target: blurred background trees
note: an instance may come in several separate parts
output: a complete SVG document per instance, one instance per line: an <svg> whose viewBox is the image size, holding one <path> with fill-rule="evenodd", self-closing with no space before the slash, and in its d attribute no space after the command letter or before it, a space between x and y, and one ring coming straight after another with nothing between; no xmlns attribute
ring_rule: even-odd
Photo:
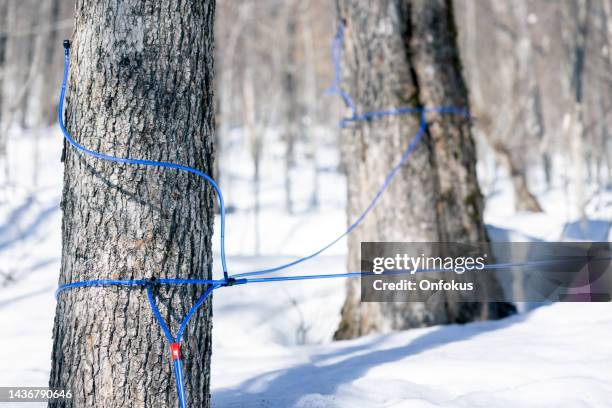
<svg viewBox="0 0 612 408"><path fill-rule="evenodd" d="M495 181L507 176L513 185L515 211L545 211L536 196L548 192L554 183L563 185L568 218L576 212L583 217L585 205L597 199L597 192L607 188L612 181L611 152L608 130L612 120L610 94L612 56L609 49L612 27L609 19L612 6L606 0L575 0L553 1L519 0L510 2L456 0L454 4L464 76L467 80L479 153L479 175L485 195L496 195ZM338 118L349 114L337 98L324 97L324 89L330 83L332 69L329 46L335 26L334 7L330 2L314 0L302 2L268 0L256 1L221 1L217 4L221 11L217 20L218 81L217 86L221 109L219 128L222 148L232 149L237 140L229 136L230 129L243 128L243 137L253 151L254 215L259 207L258 151L278 142L283 145L285 162L284 209L291 214L295 209L295 188L292 182L297 154L310 158L313 175L310 201L315 207L319 200L316 187L320 169L317 163L317 151L325 144L317 138L323 133L317 130L333 128ZM250 88L248 78L254 78L255 112L249 112L244 102ZM232 174L220 175L231 192ZM258 126L250 126L249 116Z"/></svg>
<svg viewBox="0 0 612 408"><path fill-rule="evenodd" d="M475 131L480 137L482 150L491 150L499 168L511 175L515 192L515 206L516 210L541 211L540 205L532 194L533 190L549 189L555 180L566 185L566 198L580 215L584 217L584 208L598 190L608 188L611 182L609 129L611 117L609 70L611 59L609 43L612 33L609 2L605 0L572 0L554 1L520 0L509 2L481 0L455 2L463 60L475 118ZM480 174L485 179L491 179L490 174ZM595 189L585 188L589 184L595 185Z"/></svg>
<svg viewBox="0 0 612 408"><path fill-rule="evenodd" d="M24 128L38 128L50 125L55 121L56 113L58 88L61 78L63 56L61 40L69 35L72 30L74 7L74 0L0 0L0 160L2 167L4 183L9 183L11 179L6 162L8 143L8 134L11 126L15 125ZM32 153L35 166L38 161L39 152L37 147Z"/></svg>
<svg viewBox="0 0 612 408"><path fill-rule="evenodd" d="M254 254L260 251L260 220L262 180L261 171L263 150L278 150L278 154L283 156L283 210L290 214L299 211L316 209L320 201L318 186L321 169L318 159L319 149L337 141L334 129L340 116L333 108L337 101L324 95L332 77L329 46L334 30L334 11L330 2L323 0L279 0L263 1L249 0L239 1L223 0L217 2L216 38L217 68L217 128L222 152L219 161L230 160L236 148L250 151L253 205L246 210L252 212L255 241ZM240 176L230 169L226 174L220 173L219 178L226 193L228 204L232 208L233 181ZM297 171L308 172L308 185L296 185L295 176ZM303 198L305 203L296 206L295 201Z"/></svg>
<svg viewBox="0 0 612 408"><path fill-rule="evenodd" d="M612 187L610 127L612 123L612 3L607 0L512 0L454 0L453 6L462 66L472 110L472 131L477 145L478 179L486 202L499 194L509 184L514 196L512 205L516 212L547 212L562 207L567 223L580 221L581 228L588 228L585 211L588 205L606 206L599 193ZM290 216L319 211L332 196L321 187L321 179L346 173L338 121L351 114L338 97L325 93L333 78L330 44L338 23L336 3L328 0L218 0L215 27L215 89L217 156L215 175L224 190L229 210L244 216L241 233L254 243L244 252L264 254L265 228L260 215L266 207ZM36 145L17 143L27 134L37 138L58 136L42 129L54 125L62 66L61 40L71 35L75 0L0 0L0 206L16 184L36 185L37 171L25 181L19 172L8 173L10 159L36 162L42 153ZM275 194L269 178L271 158L282 161L282 194ZM364 89L348 89L356 97ZM392 0L381 0L377 5L385 6ZM248 181L248 191L238 187ZM16 151L33 146L31 152ZM364 198L374 192L363 191ZM384 24L374 29L384 31Z"/></svg>
<svg viewBox="0 0 612 408"><path fill-rule="evenodd" d="M566 184L568 199L580 214L595 192L585 188L585 180L603 190L612 179L609 129L612 119L611 73L612 5L605 0L572 0L554 1L518 0L510 2L456 0L454 4L463 64L473 110L481 162L486 165L480 175L485 193L499 174L509 174L514 186L516 211L542 211L534 193L548 189L555 180ZM283 204L288 213L296 211L296 187L293 182L297 163L304 159L310 164L311 182L307 202L314 209L320 201L317 185L321 170L317 160L319 147L338 138L334 128L339 118L347 114L338 100L324 95L332 75L329 45L336 25L335 6L330 1L260 0L219 0L216 24L216 52L217 126L221 152L238 148L250 148L253 173L253 211L255 220L259 201L261 150L274 143L282 145L285 164ZM10 127L34 128L54 123L58 84L62 70L60 40L71 33L74 0L0 0L0 161L5 172ZM231 200L232 181L237 174L219 174ZM3 174L2 183L10 183L11 175Z"/></svg>

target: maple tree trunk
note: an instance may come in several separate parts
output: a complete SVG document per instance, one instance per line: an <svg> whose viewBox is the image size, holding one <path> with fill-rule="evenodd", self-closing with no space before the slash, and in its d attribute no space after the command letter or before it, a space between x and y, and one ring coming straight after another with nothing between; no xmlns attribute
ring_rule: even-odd
<svg viewBox="0 0 612 408"><path fill-rule="evenodd" d="M79 142L92 149L116 156L168 161L194 167L210 174L213 167L213 37L214 1L183 2L176 0L156 0L90 1L78 0L76 4L75 28L66 115L68 129ZM211 187L195 176L174 170L111 163L78 154L74 149L66 146L63 197L62 254L60 284L93 279L145 279L151 277L208 278L212 271L213 195ZM177 392L170 359L170 348L150 309L145 289L116 287L76 288L62 293L58 301L55 320L50 386L71 388L74 397L69 403L55 402L49 406L104 407L156 407L177 406ZM209 407L209 374L211 347L211 301L210 297L191 320L185 332L182 350L188 407ZM172 332L176 333L180 321L205 287L158 287L156 296L162 315L169 323Z"/></svg>
<svg viewBox="0 0 612 408"><path fill-rule="evenodd" d="M428 107L449 106L468 108L467 90L462 75L456 39L456 30L450 2L441 0L422 1L390 0L375 2L364 0L338 0L339 18L346 23L344 62L345 85L357 105L358 112L376 111L398 107ZM349 235L348 271L360 270L360 243L367 241L464 242L484 242L487 238L482 218L483 201L476 177L476 152L468 120L462 116L431 114L428 118L427 133L373 211L353 234ZM352 279L347 282L347 294L335 339L352 338L370 333L441 324L500 318L515 312L510 303L460 302L456 294L448 292L444 301L433 303L360 303L360 280ZM348 181L348 220L354 220L366 208L393 164L398 162L402 153L417 132L419 125L419 115L398 115L366 122L354 123L343 132L343 148ZM494 274L483 274L479 284L490 292L501 291Z"/></svg>

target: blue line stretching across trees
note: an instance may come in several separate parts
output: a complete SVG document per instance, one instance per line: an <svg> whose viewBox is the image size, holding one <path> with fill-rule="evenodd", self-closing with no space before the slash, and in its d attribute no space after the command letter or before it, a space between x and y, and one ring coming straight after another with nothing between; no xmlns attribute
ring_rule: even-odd
<svg viewBox="0 0 612 408"><path fill-rule="evenodd" d="M404 151L398 163L390 170L381 186L366 209L357 217L342 234L316 251L288 263L273 267L230 275L227 267L225 245L225 207L221 189L212 177L200 170L183 165L160 161L116 157L91 150L78 143L70 134L64 124L63 111L70 61L70 42L64 40L65 60L58 112L59 125L64 136L70 145L80 152L100 159L125 164L170 168L194 174L202 178L211 185L216 194L220 212L220 254L223 277L219 279L192 279L170 278L123 280L95 280L74 282L60 285L56 292L57 299L62 292L76 288L114 286L136 288L146 288L148 298L153 314L171 346L172 359L180 407L187 408L183 380L180 346L183 333L189 321L214 290L239 284L303 280L356 277L370 274L370 272L354 272L329 274L261 277L251 278L250 276L263 275L289 268L316 257L356 229L375 206L394 178L416 148L427 131L426 115L430 113L462 115L468 119L469 115L466 109L453 107L403 107L358 114L354 102L341 85L341 56L344 45L344 25L340 23L332 44L332 55L334 66L334 80L328 92L340 96L351 112L351 116L342 120L339 125L343 127L352 122L369 121L392 115L419 114L420 122L416 134ZM173 335L160 313L155 300L154 291L157 286L176 286L179 285L204 285L206 289L182 320L176 336ZM515 264L486 265L486 269L499 269L518 265ZM384 273L399 274L406 274L410 271L394 271ZM444 272L444 270L421 270L417 272Z"/></svg>

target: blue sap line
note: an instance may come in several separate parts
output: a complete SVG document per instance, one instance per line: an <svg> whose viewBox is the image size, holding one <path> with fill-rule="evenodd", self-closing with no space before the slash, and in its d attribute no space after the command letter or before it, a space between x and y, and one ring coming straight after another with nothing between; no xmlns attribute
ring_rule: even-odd
<svg viewBox="0 0 612 408"><path fill-rule="evenodd" d="M376 205L380 199L383 193L387 190L393 179L408 160L410 156L414 151L425 134L427 128L426 117L426 113L452 114L458 114L468 116L468 112L464 109L449 107L440 107L436 108L407 108L402 112L407 113L420 113L420 122L418 131L407 147L404 151L399 161L389 172L386 176L381 186L374 196L372 200L362 213L354 220L344 232L330 242L314 252L290 262L273 267L240 273L232 275L232 277L239 278L266 274L275 272L292 267L313 258L317 256L335 244L350 233L362 223L365 218ZM363 115L373 115L373 112ZM354 120L366 120L356 118Z"/></svg>
<svg viewBox="0 0 612 408"><path fill-rule="evenodd" d="M204 172L194 168L183 165L161 161L157 161L128 158L121 158L105 154L91 150L78 143L70 134L64 124L63 113L67 81L69 73L70 59L70 43L66 40L64 43L65 56L63 78L61 88L60 99L58 109L58 117L59 125L64 136L70 145L79 151L93 157L103 160L124 164L139 165L155 167L170 168L179 170L194 174L202 178L212 186L216 194L218 201L220 213L220 255L224 278L228 278L225 248L225 216L226 212L222 193L220 188L213 178Z"/></svg>
<svg viewBox="0 0 612 408"><path fill-rule="evenodd" d="M60 285L56 291L56 298L66 290L83 287L104 287L109 286L146 287L147 297L153 314L169 343L178 348L189 321L215 289L222 287L248 283L290 281L320 279L342 278L373 274L369 272L355 272L332 274L303 275L251 278L244 277L266 274L289 268L313 258L317 256L349 234L360 225L367 215L375 206L401 168L407 161L427 131L426 113L439 113L460 114L468 117L468 112L464 109L451 107L423 108L402 107L358 114L353 100L347 92L342 89L342 69L341 62L344 45L344 25L340 23L332 44L332 55L334 67L334 80L327 93L339 95L351 111L351 117L342 120L339 126L344 127L353 122L369 121L389 116L419 113L420 118L418 131L403 153L400 160L390 171L385 178L383 183L368 206L344 232L323 247L311 254L279 266L232 275L228 274L225 246L225 207L222 192L215 180L207 174L194 168L169 162L117 157L90 150L77 142L65 127L63 116L64 105L70 62L70 42L64 41L65 56L64 70L58 109L58 119L61 130L68 143L80 152L99 159L119 163L176 169L197 175L209 183L215 191L218 200L220 213L220 255L223 274L223 279L192 279L172 278L119 280L113 279L104 279L74 282ZM207 289L198 299L181 321L176 337L172 333L162 316L156 303L153 291L154 286L170 286L187 285L207 285ZM186 402L181 358L173 356L173 364L180 407L186 408ZM387 274L407 274L411 271L394 271Z"/></svg>

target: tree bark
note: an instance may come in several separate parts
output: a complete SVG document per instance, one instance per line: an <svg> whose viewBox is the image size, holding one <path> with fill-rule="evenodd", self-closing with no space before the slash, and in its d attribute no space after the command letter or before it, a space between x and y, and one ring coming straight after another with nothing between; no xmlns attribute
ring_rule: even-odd
<svg viewBox="0 0 612 408"><path fill-rule="evenodd" d="M404 106L452 106L468 108L467 90L462 76L456 41L456 30L450 2L441 0L422 1L388 0L373 3L366 0L338 0L340 19L346 22L344 63L347 85L360 113ZM361 241L480 242L488 240L482 219L483 202L476 177L476 153L468 121L459 116L428 116L427 133L377 205L358 230L349 236L348 270L360 270L360 245ZM513 305L505 303L463 303L449 293L443 303L360 303L359 279L349 280L340 325L335 335L336 339L352 338L370 333L440 324L505 317L514 311ZM374 193L381 185L392 164L398 162L401 154L417 131L419 120L418 115L401 115L368 122L358 122L343 132L348 188L348 218L353 221L368 204ZM491 291L501 290L492 274L483 274L481 283Z"/></svg>
<svg viewBox="0 0 612 408"><path fill-rule="evenodd" d="M213 167L213 37L214 1L183 2L175 0L78 1L76 10L69 97L66 114L68 130L86 147L116 156L168 161L194 167L210 174ZM211 188L197 177L173 170L116 164L77 154L73 149L67 148L65 155L62 238L63 242L60 284L91 279L140 279L152 277L209 278L212 272L213 194ZM171 367L170 348L150 309L145 290L114 287L72 289L61 294L56 310L50 386L71 388L74 398L68 403L54 402L49 406L104 407L164 407L177 405L177 393ZM188 407L209 407L209 371L211 347L211 301L210 297L192 319L186 330L182 349ZM179 322L205 288L185 287L160 287L156 292L157 304L174 334Z"/></svg>

